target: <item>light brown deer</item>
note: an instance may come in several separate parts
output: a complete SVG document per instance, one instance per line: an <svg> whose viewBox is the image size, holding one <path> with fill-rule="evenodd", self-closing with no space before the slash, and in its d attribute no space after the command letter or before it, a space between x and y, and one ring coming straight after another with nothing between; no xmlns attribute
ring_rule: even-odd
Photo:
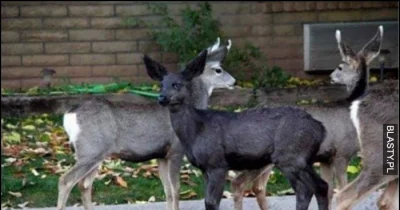
<svg viewBox="0 0 400 210"><path fill-rule="evenodd" d="M336 30L336 37L338 45L343 62L339 66L331 75L331 79L333 83L345 84L348 88L354 90L354 99L350 108L350 116L356 129L361 151L363 166L361 173L355 180L343 188L337 195L337 210L348 210L363 198L373 191L385 184L389 183L378 202L379 209L398 209L398 175L384 175L383 170L383 124L398 124L399 117L398 100L398 83L393 83L382 89L369 89L369 77L368 64L379 55L383 36L383 27L379 26L377 34L356 54L342 39L340 30Z"/></svg>

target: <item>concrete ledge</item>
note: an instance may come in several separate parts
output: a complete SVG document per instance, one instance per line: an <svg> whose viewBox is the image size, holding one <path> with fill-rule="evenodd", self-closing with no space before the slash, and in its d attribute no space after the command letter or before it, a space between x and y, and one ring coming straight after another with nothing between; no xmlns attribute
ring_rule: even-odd
<svg viewBox="0 0 400 210"><path fill-rule="evenodd" d="M165 202L155 202L157 203L139 204L127 204L121 205L99 206L95 206L95 210L164 210L166 206ZM269 202L269 210L292 210L296 209L295 203L295 196L274 196L272 197L267 197L267 201ZM378 210L376 203L378 199L381 192L375 192L368 197L362 200L362 201L352 208L352 210ZM180 210L205 210L204 199L200 200L180 201ZM244 198L243 203L243 210L259 210L257 203L255 198ZM233 210L233 199L223 199L220 206L220 210ZM318 210L317 203L314 196L310 205L309 210ZM29 210L57 210L54 206L53 208L29 208ZM69 207L65 210L82 210L84 207ZM335 207L335 200L332 206Z"/></svg>
<svg viewBox="0 0 400 210"><path fill-rule="evenodd" d="M214 91L210 99L210 106L246 106L251 100L257 104L270 105L294 105L296 101L306 99L313 99L334 101L346 98L348 96L345 86L332 85L330 86L302 87L295 88L267 89L255 90L247 88L235 88L234 90L218 89ZM3 117L45 113L64 113L69 107L82 101L93 97L102 98L112 101L127 101L138 104L142 104L155 103L156 100L128 93L122 94L109 94L87 95L46 96L1 96L1 113ZM371 85L371 89L378 89L385 88L394 84L398 85L398 80L381 82Z"/></svg>

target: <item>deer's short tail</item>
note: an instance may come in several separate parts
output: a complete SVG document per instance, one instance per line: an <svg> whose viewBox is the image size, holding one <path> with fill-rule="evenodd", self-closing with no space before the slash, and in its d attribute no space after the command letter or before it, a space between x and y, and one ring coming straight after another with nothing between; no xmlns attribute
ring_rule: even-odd
<svg viewBox="0 0 400 210"><path fill-rule="evenodd" d="M68 112L64 114L63 121L63 125L69 137L70 144L73 145L74 150L75 148L75 144L77 140L79 134L81 130L77 119L77 113L72 112Z"/></svg>

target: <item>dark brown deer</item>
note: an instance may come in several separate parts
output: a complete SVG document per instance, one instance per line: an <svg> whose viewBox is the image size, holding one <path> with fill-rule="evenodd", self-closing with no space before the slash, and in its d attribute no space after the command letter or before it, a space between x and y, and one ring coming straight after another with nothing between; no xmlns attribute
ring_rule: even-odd
<svg viewBox="0 0 400 210"><path fill-rule="evenodd" d="M207 210L214 210L218 209L223 192L226 173L230 170L252 170L259 169L271 164L279 168L288 180L296 193L296 210L307 210L312 197L315 193L320 210L328 210L328 184L321 179L313 169L312 165L322 142L325 137L325 129L321 122L317 121L306 112L296 108L288 107L253 109L238 113L222 111L197 109L190 104L192 98L190 81L202 73L206 62L207 52L203 51L200 55L193 60L179 73L168 72L166 68L145 55L144 60L149 76L153 79L161 82L161 92L158 100L160 105L169 107L172 125L183 147L188 160L196 167L202 171L206 183L205 206Z"/></svg>

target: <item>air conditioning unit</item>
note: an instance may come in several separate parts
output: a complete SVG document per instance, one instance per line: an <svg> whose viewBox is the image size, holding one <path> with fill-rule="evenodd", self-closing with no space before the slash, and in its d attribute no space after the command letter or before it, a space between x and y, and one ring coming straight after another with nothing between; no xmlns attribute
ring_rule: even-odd
<svg viewBox="0 0 400 210"><path fill-rule="evenodd" d="M337 29L341 31L342 39L349 44L356 54L377 32L379 25L383 25L384 29L382 46L381 50L381 54L385 56L385 68L392 69L398 69L399 58L398 55L398 21L382 21L378 22L358 22L328 23L304 24L304 71L334 70L342 60L339 53L335 36L335 32ZM379 69L380 67L378 57L370 65L370 69Z"/></svg>

